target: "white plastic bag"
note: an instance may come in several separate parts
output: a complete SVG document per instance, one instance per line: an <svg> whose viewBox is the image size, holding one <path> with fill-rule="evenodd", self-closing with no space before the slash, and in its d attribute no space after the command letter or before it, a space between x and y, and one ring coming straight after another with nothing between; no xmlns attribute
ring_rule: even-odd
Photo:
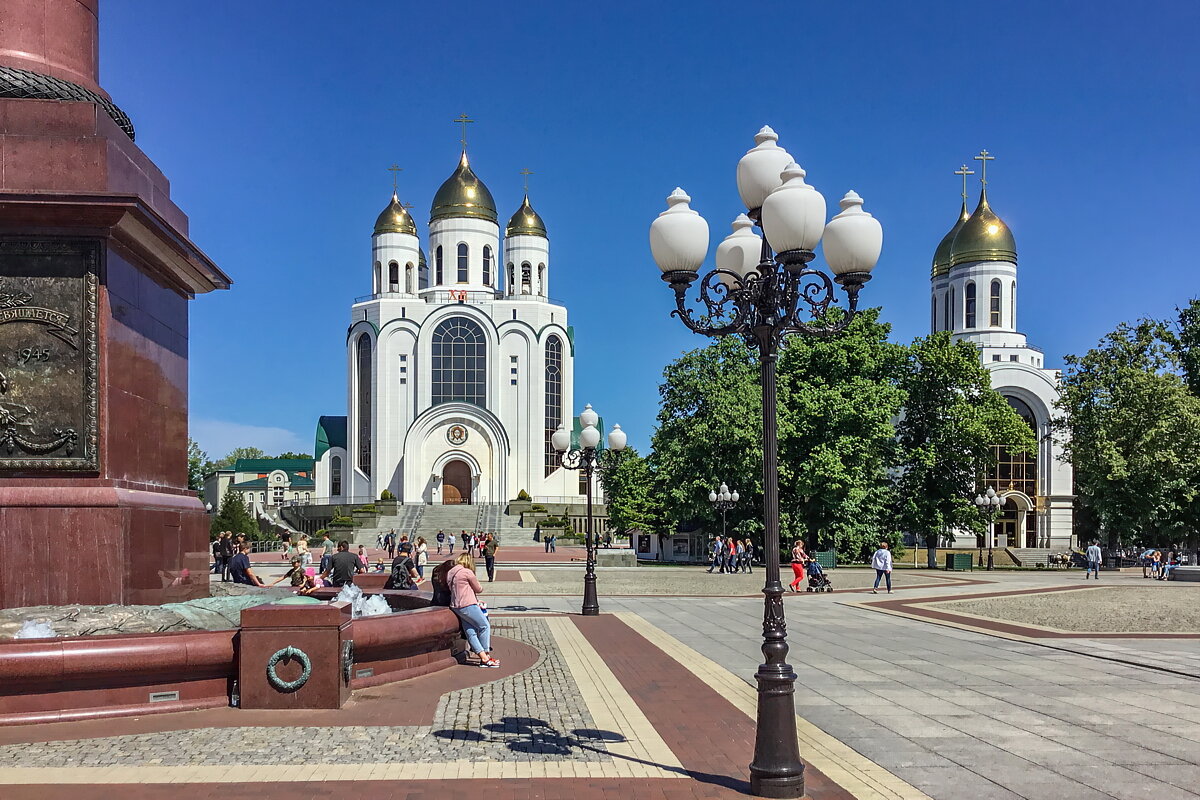
<svg viewBox="0 0 1200 800"><path fill-rule="evenodd" d="M352 616L356 618L362 616L363 612L364 597L362 589L354 584L347 584L341 588L338 594L334 599L334 602L350 602L352 609Z"/></svg>
<svg viewBox="0 0 1200 800"><path fill-rule="evenodd" d="M391 613L391 608L384 597L380 595L369 595L362 604L362 616L372 616Z"/></svg>
<svg viewBox="0 0 1200 800"><path fill-rule="evenodd" d="M25 621L13 638L20 639L51 638L57 637L56 633L48 623L41 621Z"/></svg>

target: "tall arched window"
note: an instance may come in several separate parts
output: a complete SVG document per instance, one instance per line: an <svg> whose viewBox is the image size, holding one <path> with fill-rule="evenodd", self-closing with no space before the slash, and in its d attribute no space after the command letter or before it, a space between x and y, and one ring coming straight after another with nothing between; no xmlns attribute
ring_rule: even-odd
<svg viewBox="0 0 1200 800"><path fill-rule="evenodd" d="M368 477L371 473L371 453L372 449L371 434L372 427L371 412L372 368L370 337L364 333L357 339L358 405L358 467Z"/></svg>
<svg viewBox="0 0 1200 800"><path fill-rule="evenodd" d="M1002 322L1001 298L1002 286L1000 280L992 280L990 287L990 318L989 322L991 327L1002 327Z"/></svg>
<svg viewBox="0 0 1200 800"><path fill-rule="evenodd" d="M952 331L958 328L958 321L956 305L955 288L951 286L949 292L948 309L948 313L947 317L948 321L947 329Z"/></svg>
<svg viewBox="0 0 1200 800"><path fill-rule="evenodd" d="M1010 295L1010 322L1009 327L1014 330L1016 329L1015 316L1016 307L1015 294L1016 286L1015 281L1011 284Z"/></svg>
<svg viewBox="0 0 1200 800"><path fill-rule="evenodd" d="M492 286L492 251L489 245L485 245L483 249L483 283L488 286Z"/></svg>
<svg viewBox="0 0 1200 800"><path fill-rule="evenodd" d="M931 297L931 332L936 331L937 327L937 298L936 294Z"/></svg>
<svg viewBox="0 0 1200 800"><path fill-rule="evenodd" d="M1038 463L1037 452L1023 453L1002 445L995 445L992 452L996 462L988 477L987 485L1002 493L1008 491L1020 492L1036 504L1038 495ZM1024 530L1018 528L1019 514L1011 500L1004 508L1003 514L996 522L997 532L1006 535L1010 546L1038 547L1037 514L1031 510L1024 513ZM1005 400L1037 435L1039 431L1036 415L1028 404L1019 398L1005 396Z"/></svg>
<svg viewBox="0 0 1200 800"><path fill-rule="evenodd" d="M506 289L509 295L515 293L516 288L515 277L515 269L514 264L510 262L507 266L507 274Z"/></svg>
<svg viewBox="0 0 1200 800"><path fill-rule="evenodd" d="M545 280L545 264L539 264L538 269L538 293L541 297L546 295Z"/></svg>
<svg viewBox="0 0 1200 800"><path fill-rule="evenodd" d="M943 293L942 313L943 321L943 330L949 330L951 321L950 317L949 302L949 291Z"/></svg>
<svg viewBox="0 0 1200 800"><path fill-rule="evenodd" d="M482 329L475 321L465 317L451 317L440 323L434 331L432 338L432 361L431 366L432 404L456 401L468 402L486 407L486 338Z"/></svg>
<svg viewBox="0 0 1200 800"><path fill-rule="evenodd" d="M389 263L389 273L388 292L399 292L399 266L395 261Z"/></svg>
<svg viewBox="0 0 1200 800"><path fill-rule="evenodd" d="M550 476L560 465L558 454L550 440L562 420L562 376L563 354L562 340L556 335L551 335L547 340L545 350L545 429L544 433L545 461L545 477Z"/></svg>
<svg viewBox="0 0 1200 800"><path fill-rule="evenodd" d="M464 243L459 243L457 247L457 283L465 283L469 282L469 252L468 245Z"/></svg>
<svg viewBox="0 0 1200 800"><path fill-rule="evenodd" d="M443 250L442 246L440 245L436 248L435 255L435 281L436 285L443 285L444 281L444 273Z"/></svg>
<svg viewBox="0 0 1200 800"><path fill-rule="evenodd" d="M532 265L528 262L523 262L521 266L521 294L531 294L532 272Z"/></svg>
<svg viewBox="0 0 1200 800"><path fill-rule="evenodd" d="M975 282L968 282L965 287L964 297L965 303L965 328L976 328L976 295L977 291Z"/></svg>
<svg viewBox="0 0 1200 800"><path fill-rule="evenodd" d="M415 289L415 270L414 266L410 261L406 265L405 269L406 281L405 279L406 286L405 291L410 294L414 293Z"/></svg>
<svg viewBox="0 0 1200 800"><path fill-rule="evenodd" d="M373 274L373 292L378 293L383 291L382 268L382 263L377 261L374 265Z"/></svg>
<svg viewBox="0 0 1200 800"><path fill-rule="evenodd" d="M330 492L331 496L340 496L342 493L342 460L340 456L332 456L330 461L331 469L331 473Z"/></svg>

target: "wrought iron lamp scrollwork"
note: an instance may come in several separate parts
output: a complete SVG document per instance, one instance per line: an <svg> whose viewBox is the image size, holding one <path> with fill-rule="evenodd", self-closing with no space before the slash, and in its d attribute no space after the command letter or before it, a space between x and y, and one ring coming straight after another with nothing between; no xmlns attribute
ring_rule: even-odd
<svg viewBox="0 0 1200 800"><path fill-rule="evenodd" d="M806 173L777 142L778 136L767 126L756 135L756 145L737 163L737 188L747 211L733 221L733 232L716 247L716 267L699 279L699 307L688 306L687 293L708 253L709 224L689 206L691 198L679 187L667 199L668 207L650 226L650 244L654 258L676 297L675 315L692 331L709 336L737 335L759 352L763 423L764 546L767 579L764 587L763 646L765 661L758 669L758 716L754 758L750 766L752 792L763 797L794 798L804 795L804 763L800 760L795 725L794 690L795 674L786 661L788 650L780 573L776 363L780 346L787 335L829 337L846 329L857 311L860 290L869 279L882 249L882 227L863 207L863 199L852 190L841 199L841 212L827 222L824 197L804 180ZM809 267L821 241L830 272ZM847 305L842 315L829 313L838 300L837 285L845 292Z"/></svg>

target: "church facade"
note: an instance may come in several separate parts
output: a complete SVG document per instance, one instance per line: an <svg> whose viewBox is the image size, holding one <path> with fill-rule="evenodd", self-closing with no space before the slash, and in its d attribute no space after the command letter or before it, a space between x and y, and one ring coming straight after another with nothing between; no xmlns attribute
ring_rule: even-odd
<svg viewBox="0 0 1200 800"><path fill-rule="evenodd" d="M581 498L578 475L560 467L549 437L560 424L572 425L574 344L566 307L550 299L549 234L527 195L500 235L496 205L488 188L473 172L465 148L456 169L435 194L431 208L427 242L423 246L414 220L396 193L376 221L372 236L371 294L353 302L347 336L347 413L345 417L322 417L316 434L316 493L324 503L361 503L376 499L387 489L402 503L451 504L505 503L523 490L542 502L578 502Z"/></svg>
<svg viewBox="0 0 1200 800"><path fill-rule="evenodd" d="M938 246L932 264L931 291L931 331L949 331L954 339L969 341L978 348L983 366L989 370L993 386L1034 430L1038 442L1036 454L1018 454L999 444L994 448L998 464L987 474L984 488L991 487L1003 498L1002 512L995 525L993 542L979 541L978 546L1066 549L1073 544L1073 478L1071 465L1062 460L1063 450L1051 434L1051 423L1057 414L1054 405L1059 396L1059 370L1045 368L1043 352L1030 344L1018 328L1018 277L1015 239L1007 225L992 211L987 197L986 161L990 159L985 150L980 156L985 172L979 201L973 213L967 211L966 168L958 172L964 179L963 201L958 220Z"/></svg>

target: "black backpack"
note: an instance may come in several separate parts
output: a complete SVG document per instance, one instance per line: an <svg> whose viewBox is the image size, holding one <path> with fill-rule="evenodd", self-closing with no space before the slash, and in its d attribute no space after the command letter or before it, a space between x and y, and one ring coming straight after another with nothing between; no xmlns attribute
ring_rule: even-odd
<svg viewBox="0 0 1200 800"><path fill-rule="evenodd" d="M406 559L394 561L389 578L385 584L383 589L392 589L411 590L416 588L409 571L412 564L411 559Z"/></svg>

